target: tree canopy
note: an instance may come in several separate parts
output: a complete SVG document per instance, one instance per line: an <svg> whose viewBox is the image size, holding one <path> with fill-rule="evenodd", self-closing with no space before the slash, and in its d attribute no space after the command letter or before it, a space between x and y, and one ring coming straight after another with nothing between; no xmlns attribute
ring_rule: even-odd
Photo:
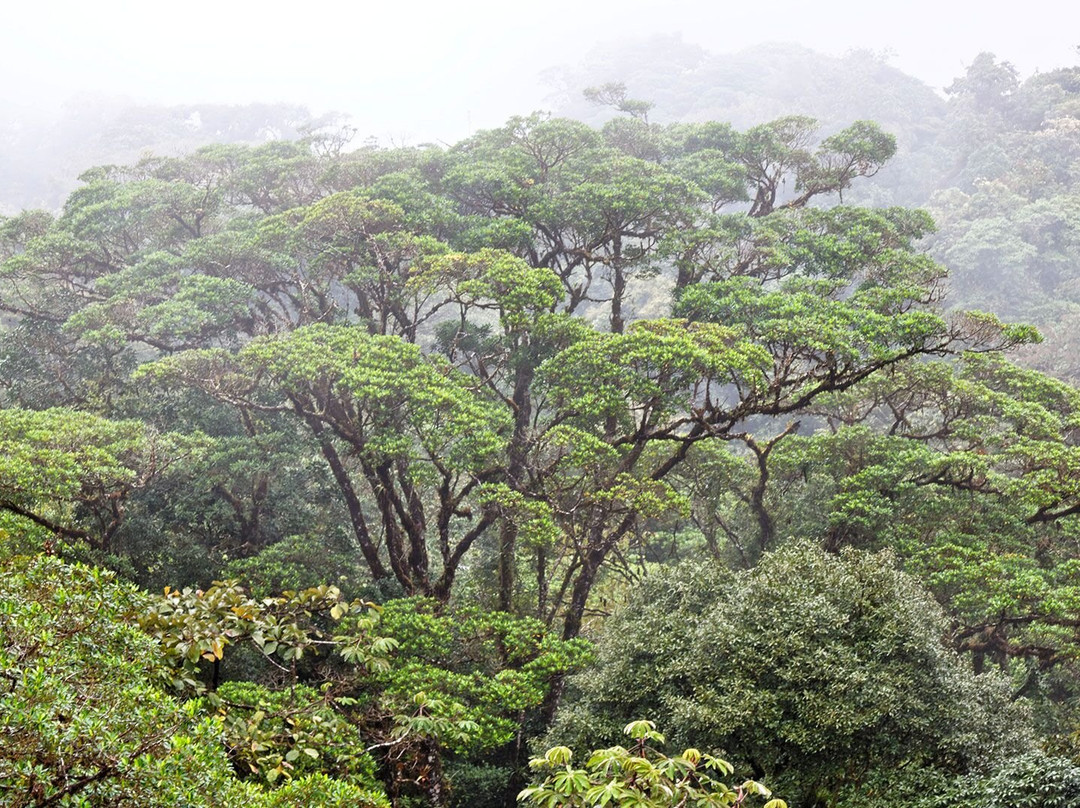
<svg viewBox="0 0 1080 808"><path fill-rule="evenodd" d="M1078 392L1066 382L1014 363L1003 352L1039 343L1038 331L982 311L947 310L948 271L923 250L935 227L925 211L851 203L897 152L898 139L867 120L824 128L803 114L750 124L660 123L619 84L601 84L592 95L624 113L599 128L540 113L445 147L343 149L334 138L204 147L189 154L91 170L57 215L29 211L0 222L0 535L12 574L3 598L11 687L4 715L31 728L10 743L38 744L10 774L29 801L137 799L145 775L174 796L209 787L248 803L502 807L517 794L534 805L752 805L838 808L873 799L953 799L994 789L994 770L1023 774L1039 737L1063 795L1073 780L1062 755L1078 750L1069 703L1078 686ZM1009 229L1012 216L1058 252L1051 275L1069 264L1068 204L1036 199L1017 215L1014 175L1007 192L977 183L963 191L941 233L991 209L947 248L963 295L964 265L999 260L1024 284L1047 254ZM1026 133L1036 96L1069 110L1065 76L1026 89L995 61L982 59L951 90L948 114ZM578 766L561 746L526 764L542 737L597 751ZM75 714L88 726L86 746L70 747ZM163 595L149 595L85 563L103 566ZM684 753L663 755L653 720ZM115 730L95 704L131 723ZM737 787L728 761L755 778ZM52 651L23 637L63 638ZM615 745L628 724L632 749Z"/></svg>

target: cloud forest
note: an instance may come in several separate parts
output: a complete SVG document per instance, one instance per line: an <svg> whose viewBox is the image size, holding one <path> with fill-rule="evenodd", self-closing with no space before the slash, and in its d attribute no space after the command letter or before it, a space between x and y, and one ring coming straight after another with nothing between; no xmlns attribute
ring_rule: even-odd
<svg viewBox="0 0 1080 808"><path fill-rule="evenodd" d="M351 140L346 129L291 107L214 108L216 137L191 143L193 111L128 111L125 125L163 144L181 112L188 124L181 145L87 169L56 207L14 209L47 187L13 183L0 237L0 801L9 806L359 806L363 808L627 807L908 808L1080 807L1080 360L1080 67L1022 77L1006 62L984 53L941 95L864 53L839 60L793 51L799 96L760 67L778 59L768 47L727 62L670 42L662 55L623 53L570 78L587 89L554 113L528 113L449 145L396 146Z"/></svg>

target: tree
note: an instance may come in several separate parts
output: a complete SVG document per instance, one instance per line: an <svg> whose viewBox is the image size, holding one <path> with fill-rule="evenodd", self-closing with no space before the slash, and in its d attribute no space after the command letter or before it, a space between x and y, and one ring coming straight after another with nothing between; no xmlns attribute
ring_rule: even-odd
<svg viewBox="0 0 1080 808"><path fill-rule="evenodd" d="M1030 748L1031 736L1022 705L1011 702L1007 681L997 676L975 676L942 640L947 622L940 610L912 578L895 570L893 557L848 551L830 556L808 543L796 543L766 555L754 570L733 574L721 568L688 564L646 579L627 606L609 620L597 651L597 666L571 680L565 704L547 740L591 744L613 741L627 716L665 713L673 740L721 750L802 807L835 805L841 790L876 775L913 769L955 774L986 771L1009 756Z"/></svg>
<svg viewBox="0 0 1080 808"><path fill-rule="evenodd" d="M389 804L374 782L362 748L350 750L349 765L335 759L341 779L307 771L277 792L240 782L229 760L244 760L228 747L238 732L217 714L207 715L197 702L180 703L165 691L175 675L155 639L139 629L138 622L152 612L153 599L110 573L80 564L66 564L55 558L4 555L0 587L0 673L8 684L0 701L0 780L7 805L20 806L82 805L215 806L343 805L384 808ZM274 754L267 733L248 728L246 752L254 758L257 747ZM323 729L299 722L291 739L309 746ZM231 627L220 625L218 638L227 636ZM217 648L211 640L195 654ZM282 755L294 760L290 746ZM325 711L320 720L334 717Z"/></svg>
<svg viewBox="0 0 1080 808"><path fill-rule="evenodd" d="M144 604L145 596L103 572L80 565L66 565L54 558L16 558L4 560L0 591L3 614L0 618L0 672L8 684L0 700L0 782L7 804L17 806L80 804L150 805L209 804L211 794L227 805L242 796L227 762L218 724L183 708L157 687L156 679L164 672L152 640L132 625L134 615Z"/></svg>
<svg viewBox="0 0 1080 808"><path fill-rule="evenodd" d="M81 541L98 550L107 551L124 522L129 498L167 472L176 463L199 449L199 438L157 434L139 421L112 421L82 412L58 408L41 411L0 409L0 510L15 516L44 530L46 541Z"/></svg>
<svg viewBox="0 0 1080 808"><path fill-rule="evenodd" d="M626 86L620 82L610 82L601 86L588 88L583 91L584 97L593 104L608 106L633 117L647 122L648 112L654 105L650 102L628 98Z"/></svg>
<svg viewBox="0 0 1080 808"><path fill-rule="evenodd" d="M467 509L469 495L481 484L499 446L498 433L502 413L488 402L473 396L466 380L437 358L424 357L416 347L392 337L372 337L357 329L317 325L251 344L234 359L226 353L195 353L160 362L153 370L163 382L182 380L216 392L219 397L252 411L273 410L295 413L312 432L344 496L357 540L376 582L393 574L406 593L438 594L446 599L462 556L494 519L494 514L484 515L456 542L450 529ZM336 443L340 440L359 461L359 477L377 504L388 553L389 570L384 565L360 501L354 477ZM441 577L433 577L428 558L428 522L434 522L441 561ZM257 383L262 377L269 381L272 398L259 401ZM430 491L439 499L433 518L426 514Z"/></svg>
<svg viewBox="0 0 1080 808"><path fill-rule="evenodd" d="M781 530L822 536L827 547L893 548L908 569L922 579L955 620L951 635L958 649L973 652L977 670L990 661L1005 669L1018 658L1030 665L1028 687L1054 666L1071 664L1076 655L1075 562L1072 516L1080 505L1075 484L1075 414L1080 401L1073 387L995 356L968 356L954 363L926 362L901 368L818 403L811 412L827 419L830 430L813 436L790 438L772 454L771 481L783 486L792 501L802 501L812 489L820 505L797 515L777 499L768 505Z"/></svg>

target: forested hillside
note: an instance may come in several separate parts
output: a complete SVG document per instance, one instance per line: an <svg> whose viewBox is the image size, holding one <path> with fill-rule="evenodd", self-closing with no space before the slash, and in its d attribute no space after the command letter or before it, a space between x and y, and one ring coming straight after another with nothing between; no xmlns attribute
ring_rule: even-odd
<svg viewBox="0 0 1080 808"><path fill-rule="evenodd" d="M888 65L886 58L863 50L832 58L795 45L761 45L737 54L713 54L674 37L659 37L595 51L582 67L554 72L553 78L564 90L551 99L560 113L599 125L615 113L610 106L592 103L579 92L582 87L621 83L630 97L651 103L649 119L664 122L728 121L743 129L790 113L811 116L828 135L859 119L873 120L897 138L897 151L887 170L845 192L846 202L877 207L895 205L928 209L937 228L922 244L950 270L948 307L990 310L1009 320L1035 323L1043 332L1045 345L1019 353L1023 363L1074 382L1080 377L1072 338L1079 325L1075 285L1079 220L1076 215L1080 165L1080 133L1077 128L1080 85L1075 67L1022 77L1006 60L982 53L940 95L921 82Z"/></svg>
<svg viewBox="0 0 1080 808"><path fill-rule="evenodd" d="M5 805L442 806L752 806L810 808L1080 805L1080 444L1080 396L1070 359L1080 68L1025 79L986 55L941 99L863 53L846 59L819 90L859 99L858 80L879 81L896 92L873 100L881 121L785 104L761 120L718 114L742 103L723 61L673 49L670 82L644 87L601 80L587 93L607 120L530 114L447 147L351 148L325 132L255 145L226 143L89 170L58 212L27 210L0 220L0 789ZM765 74L755 92L778 92Z"/></svg>
<svg viewBox="0 0 1080 808"><path fill-rule="evenodd" d="M84 95L71 98L58 110L42 110L23 105L0 103L0 213L10 215L28 207L57 211L77 184L77 176L96 165L132 163L149 153L160 155L179 155L204 145L215 143L240 143L252 145L283 138L290 139L333 122L333 115L317 118L304 108L286 104L223 105L219 104L159 105L106 96Z"/></svg>

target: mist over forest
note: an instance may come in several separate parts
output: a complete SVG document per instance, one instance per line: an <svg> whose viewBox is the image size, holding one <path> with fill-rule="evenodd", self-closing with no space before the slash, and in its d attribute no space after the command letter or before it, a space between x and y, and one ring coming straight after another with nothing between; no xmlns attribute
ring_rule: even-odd
<svg viewBox="0 0 1080 808"><path fill-rule="evenodd" d="M1080 81L1080 51L1038 70L1015 68L1008 53L974 52L934 87L884 49L819 50L787 42L721 49L655 32L566 50L562 64L491 74L491 98L467 108L451 93L395 134L372 107L335 110L318 101L134 101L106 91L80 92L51 107L9 94L0 103L0 804L16 806L361 806L365 808L684 808L933 808L1080 807ZM450 74L484 43L482 30L436 48ZM490 49L508 65L517 48L509 30Z"/></svg>

